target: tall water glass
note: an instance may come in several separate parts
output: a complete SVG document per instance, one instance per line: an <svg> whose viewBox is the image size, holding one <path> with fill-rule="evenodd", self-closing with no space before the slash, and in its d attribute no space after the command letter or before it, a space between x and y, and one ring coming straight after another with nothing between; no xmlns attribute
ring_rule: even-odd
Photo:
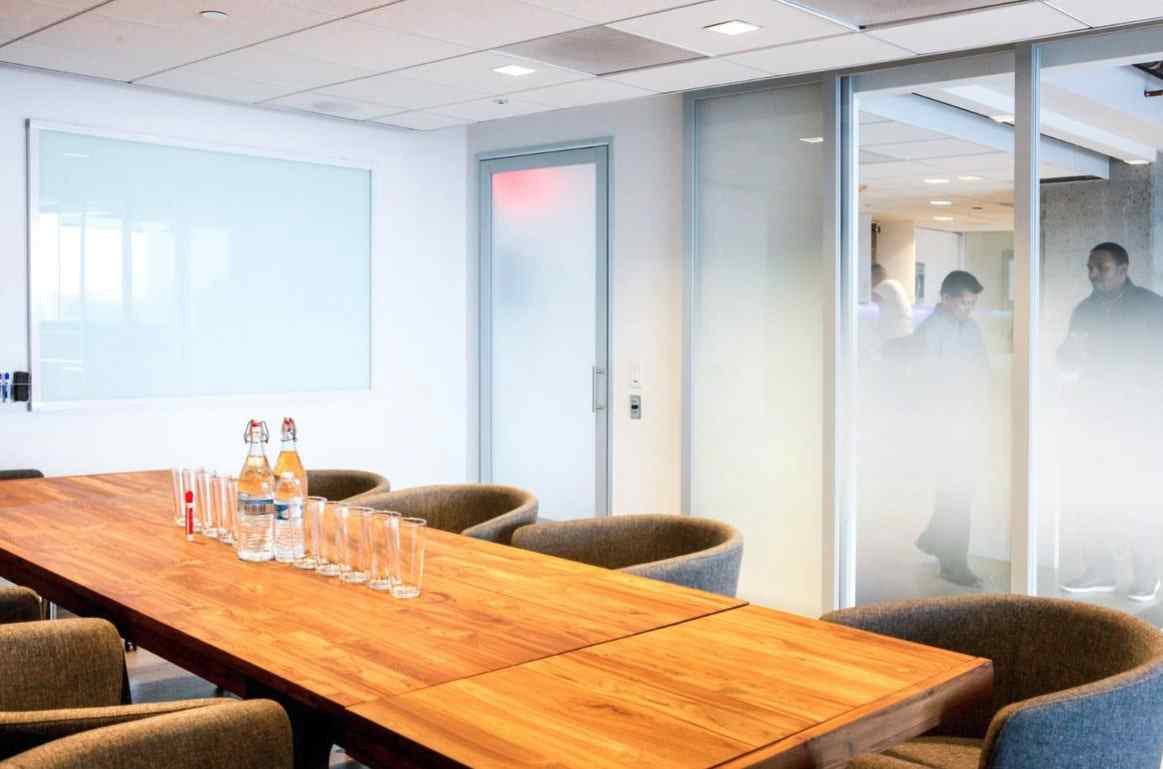
<svg viewBox="0 0 1163 769"><path fill-rule="evenodd" d="M293 565L300 569L309 570L316 569L318 562L320 551L321 528L323 512L328 500L318 496L308 496L304 501L303 510L304 556L294 561Z"/></svg>
<svg viewBox="0 0 1163 769"><path fill-rule="evenodd" d="M318 547L316 554L316 573L325 576L335 576L341 574L342 554L342 537L343 517L346 506L338 502L329 502L325 504L320 517Z"/></svg>
<svg viewBox="0 0 1163 769"><path fill-rule="evenodd" d="M217 538L218 532L213 520L212 509L211 480L213 472L200 467L195 473L195 518L200 523L201 533L205 536L211 538Z"/></svg>
<svg viewBox="0 0 1163 769"><path fill-rule="evenodd" d="M343 555L340 579L345 582L356 584L366 582L369 576L371 556L370 537L370 528L371 518L374 512L371 508L348 506L343 515Z"/></svg>
<svg viewBox="0 0 1163 769"><path fill-rule="evenodd" d="M392 596L396 598L414 598L420 595L422 583L426 542L426 521L420 518L402 517L398 519L398 545L396 554L393 560L394 566L391 590Z"/></svg>
<svg viewBox="0 0 1163 769"><path fill-rule="evenodd" d="M193 518L193 527L195 532L201 531L201 524L196 505L196 486L195 477L197 470L190 468L181 468L181 474L182 478L183 500L182 526L185 527L185 496L187 492L193 494L195 499L195 506Z"/></svg>
<svg viewBox="0 0 1163 769"><path fill-rule="evenodd" d="M176 525L183 528L185 527L185 493L186 489L184 473L189 472L182 468L175 468L170 470L174 512L174 520Z"/></svg>
<svg viewBox="0 0 1163 769"><path fill-rule="evenodd" d="M401 514L391 511L373 513L371 520L371 563L368 586L376 590L390 590L392 583L392 567L398 545L398 524Z"/></svg>
<svg viewBox="0 0 1163 769"><path fill-rule="evenodd" d="M211 488L215 518L219 541L225 544L234 544L234 531L236 523L237 493L236 481L229 476L216 474L212 479Z"/></svg>

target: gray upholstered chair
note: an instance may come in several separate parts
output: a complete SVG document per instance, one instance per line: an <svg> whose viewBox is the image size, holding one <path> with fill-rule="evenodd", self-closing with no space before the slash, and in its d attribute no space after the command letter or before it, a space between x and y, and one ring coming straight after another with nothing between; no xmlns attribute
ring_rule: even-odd
<svg viewBox="0 0 1163 769"><path fill-rule="evenodd" d="M267 700L238 701L222 699L202 708L164 714L93 728L47 742L0 761L0 769L152 769L161 765L171 769L290 769L293 765L292 731L287 715L277 703Z"/></svg>
<svg viewBox="0 0 1163 769"><path fill-rule="evenodd" d="M9 480L31 479L44 478L44 474L40 471L35 469L10 469L8 470L0 470L0 481Z"/></svg>
<svg viewBox="0 0 1163 769"><path fill-rule="evenodd" d="M513 532L520 527L537 521L538 499L530 492L511 486L483 484L456 484L413 487L380 494L361 495L358 504L381 510L397 511L406 516L425 518L431 528L458 533L475 538L508 544Z"/></svg>
<svg viewBox="0 0 1163 769"><path fill-rule="evenodd" d="M0 625L0 766L9 766L3 760L58 739L89 730L181 711L212 707L228 701L219 699L186 700L161 703L131 705L122 642L113 625L101 619L66 619L55 621L18 622Z"/></svg>
<svg viewBox="0 0 1163 769"><path fill-rule="evenodd" d="M307 470L307 479L308 493L313 496L320 496L333 501L352 501L357 497L390 491L390 483L387 478L375 473L357 470L321 469L322 470Z"/></svg>
<svg viewBox="0 0 1163 769"><path fill-rule="evenodd" d="M1 587L0 592L0 625L17 622L36 621L42 619L43 606L39 597L34 591L20 587Z"/></svg>
<svg viewBox="0 0 1163 769"><path fill-rule="evenodd" d="M672 515L620 515L526 526L518 530L511 541L514 546L589 564L624 571L646 577L730 596L735 595L743 551L742 536L734 527L712 519Z"/></svg>
<svg viewBox="0 0 1163 769"><path fill-rule="evenodd" d="M1133 616L1100 607L1057 599L996 594L962 596L878 604L826 614L824 620L993 660L995 677L992 702L950 719L924 737L897 746L880 755L861 756L848 765L858 769L1158 769L1163 755L1163 633Z"/></svg>

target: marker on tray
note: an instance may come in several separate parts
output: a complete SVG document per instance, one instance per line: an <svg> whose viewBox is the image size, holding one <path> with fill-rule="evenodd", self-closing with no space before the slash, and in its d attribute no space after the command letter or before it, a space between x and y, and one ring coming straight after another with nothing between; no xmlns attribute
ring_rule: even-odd
<svg viewBox="0 0 1163 769"><path fill-rule="evenodd" d="M186 539L192 542L194 538L194 497L192 489L185 492L185 517Z"/></svg>

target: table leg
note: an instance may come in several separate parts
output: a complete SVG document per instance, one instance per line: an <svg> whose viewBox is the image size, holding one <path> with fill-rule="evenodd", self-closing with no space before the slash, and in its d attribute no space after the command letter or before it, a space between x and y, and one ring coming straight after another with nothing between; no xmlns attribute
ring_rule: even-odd
<svg viewBox="0 0 1163 769"><path fill-rule="evenodd" d="M334 718L317 710L306 706L279 693L252 683L246 687L245 699L259 698L270 699L279 703L287 713L291 723L294 749L294 769L328 769L332 747L337 737L337 729Z"/></svg>

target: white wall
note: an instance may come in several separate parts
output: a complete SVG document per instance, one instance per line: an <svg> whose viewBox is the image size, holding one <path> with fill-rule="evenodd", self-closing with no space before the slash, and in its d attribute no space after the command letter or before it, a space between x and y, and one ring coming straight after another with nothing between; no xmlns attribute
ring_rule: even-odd
<svg viewBox="0 0 1163 769"><path fill-rule="evenodd" d="M36 467L50 474L83 473L166 467L179 463L197 463L233 471L243 462L242 428L249 417L265 418L276 435L281 416L295 416L300 428L300 450L307 467L357 467L383 472L398 486L464 479L466 466L465 211L465 137L463 129L417 133L290 113L283 114L94 80L55 75L0 65L0 370L27 369L26 234L26 120L31 118L204 142L323 157L344 157L373 163L373 391L359 396L291 400L271 397L183 402L178 406L110 407L90 411L30 413L16 405L0 407L0 467ZM277 267L278 254L256 253L253 257ZM270 366L279 348L276 343L258 363ZM342 302L344 297L320 296L319 301Z"/></svg>
<svg viewBox="0 0 1163 769"><path fill-rule="evenodd" d="M888 277L900 281L911 303L916 303L915 288L916 260L917 262L914 226L912 222L878 221L880 228L876 242L877 248L874 260L884 266Z"/></svg>
<svg viewBox="0 0 1163 769"><path fill-rule="evenodd" d="M476 154L484 152L611 137L611 348L611 511L615 514L681 511L682 361L683 200L683 97L667 95L611 104L555 111L474 125L468 131L469 211L476 212ZM635 363L641 369L643 419L630 421L628 404L631 371ZM469 221L469 267L475 272L477 262L475 221Z"/></svg>
<svg viewBox="0 0 1163 769"><path fill-rule="evenodd" d="M953 271L963 268L962 257L962 235L958 233L915 227L914 232L915 261L925 264L925 296L917 302L934 306L941 301L940 287L943 280Z"/></svg>

